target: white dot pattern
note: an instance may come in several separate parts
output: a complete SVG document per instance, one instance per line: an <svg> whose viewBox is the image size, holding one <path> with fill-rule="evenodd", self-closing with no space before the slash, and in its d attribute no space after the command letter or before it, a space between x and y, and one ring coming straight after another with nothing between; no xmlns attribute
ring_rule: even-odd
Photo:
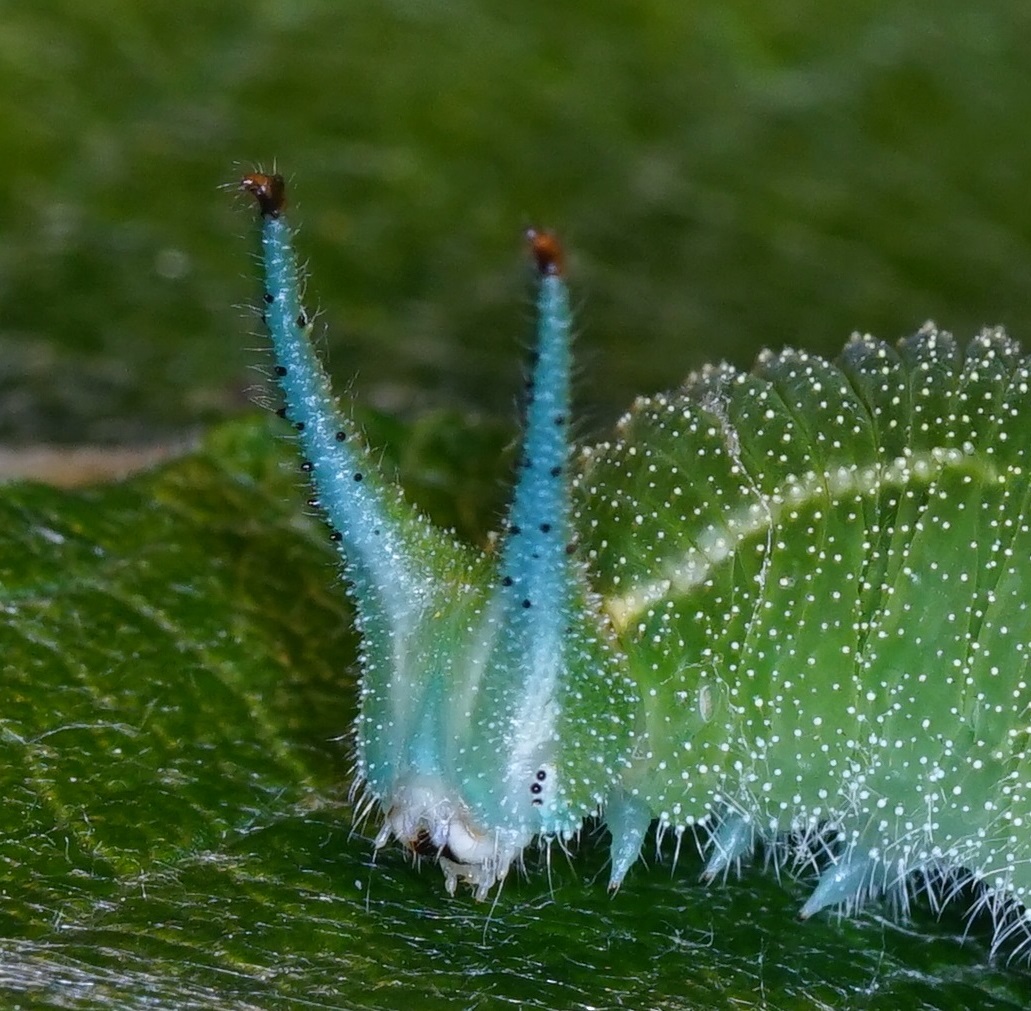
<svg viewBox="0 0 1031 1011"><path fill-rule="evenodd" d="M874 885L900 883L911 871L968 868L986 887L986 895L1026 903L1031 885L1031 764L1028 757L1031 631L1031 488L1026 476L1031 454L1031 372L1017 345L998 330L985 331L964 347L930 325L894 348L867 336L854 336L836 364L798 351L764 355L749 375L724 366L705 370L676 394L641 399L619 425L618 440L584 450L577 520L593 575L639 686L644 722L626 789L677 833L707 816L713 826L734 816L750 826L751 839L812 841L833 837L835 852L872 857Z"/></svg>

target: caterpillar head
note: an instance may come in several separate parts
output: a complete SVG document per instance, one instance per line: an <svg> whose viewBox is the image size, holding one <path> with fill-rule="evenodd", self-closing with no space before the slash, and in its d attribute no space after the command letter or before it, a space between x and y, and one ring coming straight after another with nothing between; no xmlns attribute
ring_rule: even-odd
<svg viewBox="0 0 1031 1011"><path fill-rule="evenodd" d="M349 419L339 417L324 372L308 340L311 323L300 305L297 268L285 219L285 187L280 177L253 173L240 184L257 198L262 215L266 287L264 313L273 341L286 415L295 425L317 496L341 551L363 638L361 708L356 727L358 783L364 798L360 811L381 807L385 819L375 845L396 838L417 852L437 855L451 889L465 879L482 898L535 838L568 840L610 795L630 757L634 686L588 591L573 545L568 468L570 314L560 245L551 233L531 232L528 236L539 279L537 344L527 385L525 433L515 492L497 553L489 556L459 544L414 513L384 480Z"/></svg>

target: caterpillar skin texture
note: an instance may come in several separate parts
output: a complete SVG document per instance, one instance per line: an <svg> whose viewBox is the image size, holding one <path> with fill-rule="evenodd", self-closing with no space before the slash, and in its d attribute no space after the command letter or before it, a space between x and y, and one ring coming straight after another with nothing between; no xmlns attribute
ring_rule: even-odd
<svg viewBox="0 0 1031 1011"><path fill-rule="evenodd" d="M568 441L570 312L560 247L549 233L529 234L539 276L538 321L518 479L498 552L486 556L429 525L383 477L349 420L338 416L325 374L311 347L280 177L254 174L241 183L259 199L266 280L265 311L286 406L322 507L339 544L363 639L360 711L355 729L359 815L383 811L377 848L394 839L439 859L450 892L463 880L484 898L534 839L560 842L576 836L586 818L600 814L611 833L611 887L616 889L638 857L650 823L679 842L689 832L706 847L706 879L722 877L759 851L779 868L812 871L815 883L801 915L887 897L900 915L921 889L939 909L964 896L964 911L993 915L992 949L1026 957L1031 943L1025 911L1031 880L1031 762L1028 757L1031 552L1027 467L1031 441L1029 361L1002 331L987 330L964 346L930 325L895 346L855 335L835 363L797 350L763 354L749 374L724 365L706 369L673 393L638 400L611 441L572 452Z"/></svg>

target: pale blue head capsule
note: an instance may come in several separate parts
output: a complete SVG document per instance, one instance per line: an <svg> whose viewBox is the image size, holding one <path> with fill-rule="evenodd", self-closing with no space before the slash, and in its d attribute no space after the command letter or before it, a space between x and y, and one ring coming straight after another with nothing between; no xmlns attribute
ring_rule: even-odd
<svg viewBox="0 0 1031 1011"><path fill-rule="evenodd" d="M559 244L548 232L528 235L539 278L537 339L527 389L526 426L514 496L497 556L485 557L429 526L383 479L350 420L339 416L324 372L309 342L310 323L300 303L297 267L284 214L285 194L281 177L254 174L241 184L259 200L267 288L264 313L275 351L275 371L319 501L339 544L363 636L361 709L356 728L357 772L368 801L381 805L385 820L376 845L392 837L440 856L450 887L463 878L484 895L535 837L569 839L606 800L626 765L633 740L633 686L589 593L576 552L569 493L570 312Z"/></svg>

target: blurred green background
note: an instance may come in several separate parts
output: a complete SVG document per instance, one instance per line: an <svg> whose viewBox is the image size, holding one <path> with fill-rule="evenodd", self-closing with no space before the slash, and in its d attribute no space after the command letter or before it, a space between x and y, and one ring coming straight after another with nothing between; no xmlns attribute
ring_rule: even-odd
<svg viewBox="0 0 1031 1011"><path fill-rule="evenodd" d="M0 37L0 138L5 164L0 187L0 440L145 442L240 411L259 356L246 353L257 285L251 208L218 188L257 164L276 164L291 177L301 249L311 260L310 300L324 311L332 370L368 402L408 416L434 404L510 417L530 312L519 230L530 222L551 225L567 237L580 313L580 399L589 430L602 430L636 394L672 385L704 360L722 356L745 365L759 346L792 343L832 351L856 328L894 339L930 317L964 335L990 321L1031 333L1031 200L1028 196L1031 8L1024 0L883 2L609 0L603 3L478 0L234 0L139 4L116 0L6 0Z"/></svg>
<svg viewBox="0 0 1031 1011"><path fill-rule="evenodd" d="M263 0L134 4L121 0L6 0L0 7L0 443L148 443L199 431L247 410L267 361L251 310L259 291L254 209L221 186L273 158L292 180L293 212L338 389L353 388L421 503L474 536L495 519L496 420L511 424L532 309L519 232L530 222L554 226L567 238L578 307L582 431L601 431L637 394L675 385L692 367L721 356L746 365L760 346L792 343L832 353L854 328L899 337L930 316L963 335L990 321L1031 336L1031 200L1028 196L1031 8L1023 0L875 2L535 2ZM24 485L1 498L0 605L6 695L0 713L27 736L4 739L0 840L0 988L26 1008L508 1007L1015 1008L1027 1005L1028 977L985 965L984 948L955 943L963 925L920 915L914 931L865 916L795 926L801 887L756 873L724 890L699 886L697 859L635 872L615 900L603 891L603 849L586 841L574 864L509 882L495 909L444 896L436 870L415 871L392 849L370 870L369 840L348 834L346 744L335 739L353 713L350 620L321 528L303 518L289 450L261 423L215 430L207 450L156 475L72 496ZM455 428L454 413L485 423Z"/></svg>

